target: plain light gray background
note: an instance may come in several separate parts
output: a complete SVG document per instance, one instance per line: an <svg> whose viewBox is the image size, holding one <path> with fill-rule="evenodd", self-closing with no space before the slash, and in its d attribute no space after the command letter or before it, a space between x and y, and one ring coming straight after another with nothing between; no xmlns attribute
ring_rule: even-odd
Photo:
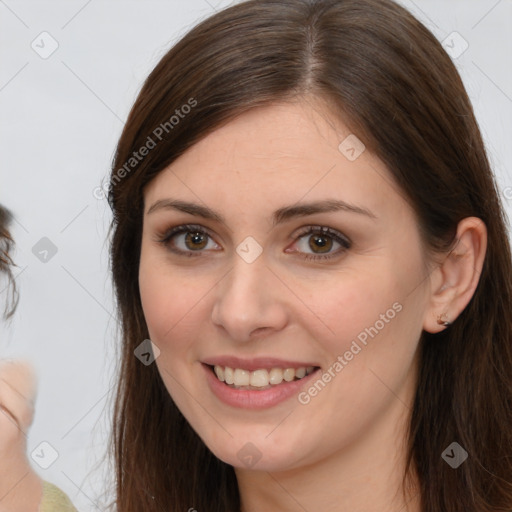
<svg viewBox="0 0 512 512"><path fill-rule="evenodd" d="M33 362L40 377L36 417L28 439L29 453L34 450L43 466L57 459L46 469L36 466L42 477L64 488L81 512L103 509L99 497L105 487L106 466L95 469L105 450L109 426L109 410L116 356L116 325L108 268L107 239L110 211L99 187L108 173L115 146L128 113L142 82L166 50L196 22L232 2L215 0L159 1L82 0L50 1L0 0L0 151L0 201L16 215L13 231L16 241L17 282L22 296L12 324L0 326L0 352L3 357L23 357ZM456 53L465 52L454 58L472 100L509 215L512 211L512 84L512 4L510 0L469 0L449 1L403 0L403 4L428 26L439 40L446 40ZM47 242L39 242L44 237L50 239L57 252L44 257ZM58 49L48 56L53 44Z"/></svg>

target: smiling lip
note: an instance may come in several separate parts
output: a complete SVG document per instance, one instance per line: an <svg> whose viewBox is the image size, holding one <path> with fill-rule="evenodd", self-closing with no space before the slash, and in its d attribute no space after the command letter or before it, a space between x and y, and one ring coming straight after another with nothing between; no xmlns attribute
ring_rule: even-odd
<svg viewBox="0 0 512 512"><path fill-rule="evenodd" d="M289 382L283 381L282 383L263 390L255 390L235 389L220 381L213 371L213 367L205 363L202 363L208 385L213 394L220 400L228 405L236 408L257 410L269 408L274 406L298 394L310 382L312 378L316 378L317 374L320 369L318 367L311 373L300 379ZM278 361L274 360L270 366L267 366L269 359L265 359L262 366L259 361L254 369L274 367L278 367L276 363L284 365L284 361ZM221 361L227 361L223 357ZM241 362L247 365L247 361ZM295 367L295 364L288 368Z"/></svg>

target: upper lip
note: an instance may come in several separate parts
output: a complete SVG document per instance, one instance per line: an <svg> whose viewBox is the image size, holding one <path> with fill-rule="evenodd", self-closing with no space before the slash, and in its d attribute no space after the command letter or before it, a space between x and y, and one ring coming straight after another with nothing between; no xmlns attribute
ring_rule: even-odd
<svg viewBox="0 0 512 512"><path fill-rule="evenodd" d="M301 362L279 359L271 357L261 357L249 359L245 359L233 356L218 356L206 359L202 361L205 365L216 366L214 365L225 367L244 369L244 370L253 371L260 369L281 368L283 369L292 368L296 369L302 367L306 368L311 366L316 367L319 365L311 362Z"/></svg>

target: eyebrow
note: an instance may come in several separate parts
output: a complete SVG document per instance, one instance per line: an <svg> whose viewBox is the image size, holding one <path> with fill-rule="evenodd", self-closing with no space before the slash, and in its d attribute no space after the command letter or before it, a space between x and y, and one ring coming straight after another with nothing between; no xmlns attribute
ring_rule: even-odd
<svg viewBox="0 0 512 512"><path fill-rule="evenodd" d="M359 214L375 219L378 217L375 214L366 208L348 203L341 200L330 199L305 203L301 203L277 209L272 215L272 222L273 226L284 222L296 217L301 217L321 213L343 211ZM225 220L222 215L208 207L194 203L185 201L167 198L156 201L148 210L146 216L158 210L175 210L226 224Z"/></svg>

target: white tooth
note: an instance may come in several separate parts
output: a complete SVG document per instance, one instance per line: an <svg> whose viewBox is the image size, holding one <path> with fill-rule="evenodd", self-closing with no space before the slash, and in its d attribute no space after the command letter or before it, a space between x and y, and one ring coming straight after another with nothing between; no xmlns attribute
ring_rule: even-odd
<svg viewBox="0 0 512 512"><path fill-rule="evenodd" d="M252 372L238 368L222 367L215 364L214 371L218 379L238 389L243 387L250 386L258 388L264 388L270 385L279 385L282 381L291 382L296 378L300 379L309 374L313 371L315 367L300 367L296 369L292 368L283 369L279 368L273 368L269 370L261 369Z"/></svg>
<svg viewBox="0 0 512 512"><path fill-rule="evenodd" d="M306 369L305 367L301 367L295 370L295 376L300 379L301 378L303 378L306 374Z"/></svg>
<svg viewBox="0 0 512 512"><path fill-rule="evenodd" d="M224 382L224 369L220 366L215 365L214 367L214 371L220 381Z"/></svg>
<svg viewBox="0 0 512 512"><path fill-rule="evenodd" d="M272 368L269 373L269 380L270 384L275 385L279 384L282 382L283 378L283 372L284 371L279 368Z"/></svg>
<svg viewBox="0 0 512 512"><path fill-rule="evenodd" d="M234 384L237 386L245 386L249 385L250 379L250 372L247 371L242 369L235 369L234 372Z"/></svg>
<svg viewBox="0 0 512 512"><path fill-rule="evenodd" d="M234 371L233 369L229 367L225 367L224 372L225 382L228 384L234 384Z"/></svg>
<svg viewBox="0 0 512 512"><path fill-rule="evenodd" d="M250 385L256 387L264 387L269 385L269 372L265 369L262 369L254 371L250 374Z"/></svg>
<svg viewBox="0 0 512 512"><path fill-rule="evenodd" d="M291 368L288 368L284 370L283 375L284 380L288 382L293 381L295 376L295 369Z"/></svg>

